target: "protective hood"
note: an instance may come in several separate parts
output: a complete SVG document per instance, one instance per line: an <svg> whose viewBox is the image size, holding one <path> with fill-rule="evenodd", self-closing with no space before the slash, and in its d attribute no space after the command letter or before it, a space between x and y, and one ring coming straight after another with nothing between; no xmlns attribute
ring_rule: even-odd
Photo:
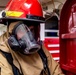
<svg viewBox="0 0 76 75"><path fill-rule="evenodd" d="M0 36L0 49L4 51L5 52L6 52L10 53L9 48L7 44L7 34L5 32L4 34Z"/></svg>

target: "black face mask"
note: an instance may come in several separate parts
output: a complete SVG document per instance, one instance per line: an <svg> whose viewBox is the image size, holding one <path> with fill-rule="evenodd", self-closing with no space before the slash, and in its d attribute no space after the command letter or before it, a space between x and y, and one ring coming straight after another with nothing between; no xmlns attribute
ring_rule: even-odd
<svg viewBox="0 0 76 75"><path fill-rule="evenodd" d="M22 24L24 23L20 23L17 25L16 26L13 30L11 35L8 40L8 43L12 50L22 52L20 53L27 54L31 54L36 52L40 49L40 45L38 44L34 38L34 36L33 36L31 31L30 30L27 26L28 25Z"/></svg>

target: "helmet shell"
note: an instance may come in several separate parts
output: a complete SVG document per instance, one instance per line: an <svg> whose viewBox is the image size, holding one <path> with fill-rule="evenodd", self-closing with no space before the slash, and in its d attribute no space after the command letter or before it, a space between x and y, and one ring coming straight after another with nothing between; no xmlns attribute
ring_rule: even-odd
<svg viewBox="0 0 76 75"><path fill-rule="evenodd" d="M43 13L42 8L38 0L11 0L7 5L5 10L6 10L5 14L6 12L6 16L4 18L8 19L19 20L24 20L31 21L44 22Z"/></svg>

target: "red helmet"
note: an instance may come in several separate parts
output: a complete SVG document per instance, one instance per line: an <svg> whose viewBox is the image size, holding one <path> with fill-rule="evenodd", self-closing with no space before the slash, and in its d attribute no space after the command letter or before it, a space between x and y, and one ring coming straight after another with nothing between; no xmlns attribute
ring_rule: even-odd
<svg viewBox="0 0 76 75"><path fill-rule="evenodd" d="M33 21L40 22L44 22L43 13L41 6L38 0L10 0L10 1L7 5L6 10L5 8L6 12L5 11L6 15L2 18L4 19L13 20L20 20Z"/></svg>

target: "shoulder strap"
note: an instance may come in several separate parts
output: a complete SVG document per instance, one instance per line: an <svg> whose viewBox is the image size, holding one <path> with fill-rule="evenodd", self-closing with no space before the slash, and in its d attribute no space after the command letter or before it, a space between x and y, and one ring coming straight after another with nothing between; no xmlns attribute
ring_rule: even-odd
<svg viewBox="0 0 76 75"><path fill-rule="evenodd" d="M43 62L44 69L46 70L47 68L48 74L49 75L50 75L50 71L49 71L47 58L43 50L42 51L42 47L38 52Z"/></svg>
<svg viewBox="0 0 76 75"><path fill-rule="evenodd" d="M8 62L12 67L12 68L14 75L21 75L18 68L13 64L13 59L11 53L3 52L5 51L0 50L5 56Z"/></svg>

